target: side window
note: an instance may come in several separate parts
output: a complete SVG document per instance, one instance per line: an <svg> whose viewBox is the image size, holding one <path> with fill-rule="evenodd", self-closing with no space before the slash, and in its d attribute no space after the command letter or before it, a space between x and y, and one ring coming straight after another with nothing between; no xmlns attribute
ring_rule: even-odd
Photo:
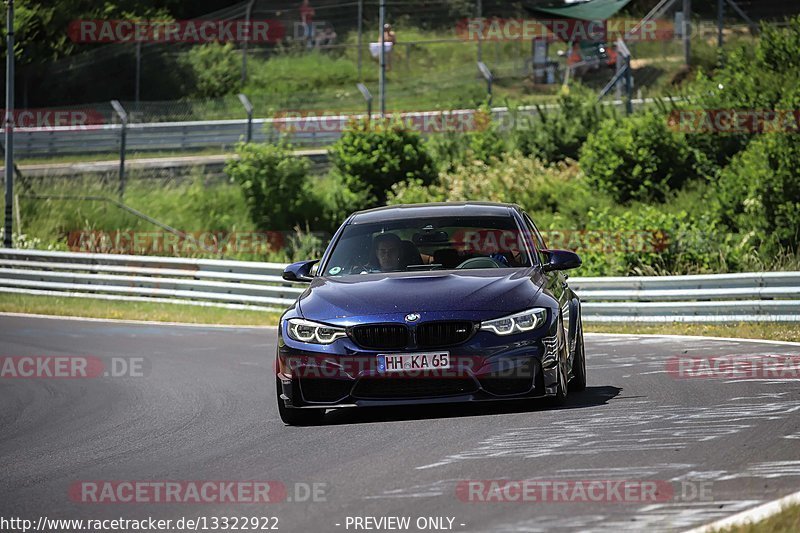
<svg viewBox="0 0 800 533"><path fill-rule="evenodd" d="M526 224L532 235L538 251L540 260L543 264L550 260L542 250L547 249L546 245L542 236L538 229L527 214L523 212L523 216Z"/></svg>
<svg viewBox="0 0 800 533"><path fill-rule="evenodd" d="M534 237L537 247L541 250L546 248L544 241L540 233L527 214L524 214L524 219L527 225Z"/></svg>

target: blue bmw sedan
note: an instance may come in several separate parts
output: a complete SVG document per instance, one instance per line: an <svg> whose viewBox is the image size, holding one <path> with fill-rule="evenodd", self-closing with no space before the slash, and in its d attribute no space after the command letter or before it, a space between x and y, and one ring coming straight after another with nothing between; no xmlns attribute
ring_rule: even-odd
<svg viewBox="0 0 800 533"><path fill-rule="evenodd" d="M571 251L547 249L542 236L529 216L518 205L472 202L391 206L353 213L336 232L321 260L303 261L287 266L283 279L310 284L280 319L275 371L278 409L283 422L293 425L320 423L327 409L387 405L490 401L509 399L544 398L556 405L563 403L569 390L582 390L587 386L580 300L567 284L566 270L581 266L580 258Z"/></svg>

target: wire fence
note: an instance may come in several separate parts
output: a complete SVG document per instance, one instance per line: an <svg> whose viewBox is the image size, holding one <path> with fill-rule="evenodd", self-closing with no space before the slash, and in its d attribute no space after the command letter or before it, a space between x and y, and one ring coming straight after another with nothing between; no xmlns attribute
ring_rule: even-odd
<svg viewBox="0 0 800 533"><path fill-rule="evenodd" d="M355 84L362 83L378 98L378 67L374 45L379 39L378 0L310 0L306 9L298 0L248 0L203 16L199 20L263 20L282 30L266 42L235 42L237 75L226 96L200 97L195 90L196 81L188 70L187 58L197 47L195 42L86 43L84 52L47 65L21 69L22 108L36 108L29 101L46 102L48 111L89 109L88 125L116 123L120 120L108 101L118 99L129 113L129 123L171 122L248 118L236 92L244 92L253 104L255 118L269 118L289 111L363 113L367 104ZM390 54L386 107L390 112L475 107L487 99L486 85L477 68L477 61L485 62L495 79L495 89L502 97L534 103L550 101L564 79L578 79L599 90L605 86L618 69L612 41L589 47L556 39L542 48L532 39L502 33L515 21L531 20L534 16L520 5L490 0L437 1L387 0L387 19L393 26L397 41ZM633 59L633 89L649 97L669 86L685 61L681 35L682 1L657 12L653 20L657 28L668 29L653 39L630 39L628 43ZM697 4L692 30L694 55L712 61L719 32L712 8ZM738 4L751 21L774 20L800 12L800 3L738 0ZM739 13L729 9L724 13L725 40L748 38L752 29ZM626 27L665 2L635 0L629 13L617 16L616 24ZM500 21L501 33L478 38L464 34L464 24L475 20Z"/></svg>

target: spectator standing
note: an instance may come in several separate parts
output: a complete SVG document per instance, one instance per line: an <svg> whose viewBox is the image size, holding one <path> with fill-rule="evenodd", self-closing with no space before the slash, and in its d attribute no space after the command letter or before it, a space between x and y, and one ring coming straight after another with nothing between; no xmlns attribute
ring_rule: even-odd
<svg viewBox="0 0 800 533"><path fill-rule="evenodd" d="M383 32L383 39L384 43L392 43L388 46L384 45L386 48L385 56L386 66L386 71L391 70L392 59L393 51L396 45L396 34L393 29L391 25L387 23L384 25Z"/></svg>
<svg viewBox="0 0 800 533"><path fill-rule="evenodd" d="M313 27L313 19L315 15L315 10L310 4L310 0L303 0L299 8L301 22L304 32L303 38L307 40L307 46L310 47L313 45L314 34Z"/></svg>

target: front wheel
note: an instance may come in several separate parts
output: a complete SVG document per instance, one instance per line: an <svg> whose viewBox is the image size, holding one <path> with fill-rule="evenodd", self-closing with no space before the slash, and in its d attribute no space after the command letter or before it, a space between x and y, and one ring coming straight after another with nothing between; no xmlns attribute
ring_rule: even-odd
<svg viewBox="0 0 800 533"><path fill-rule="evenodd" d="M552 407L559 407L565 405L567 398L567 382L565 365L559 362L558 371L557 389L555 395L547 398L547 404Z"/></svg>
<svg viewBox="0 0 800 533"><path fill-rule="evenodd" d="M566 403L568 390L568 375L566 366L568 354L568 347L564 335L560 317L559 318L558 331L559 345L560 349L557 376L557 387L555 395L547 398L547 405L554 407L562 406Z"/></svg>
<svg viewBox="0 0 800 533"><path fill-rule="evenodd" d="M324 409L309 409L287 408L283 400L280 395L281 387L281 381L276 377L276 391L278 410L280 418L285 424L293 426L300 426L315 425L321 423L323 419L325 411Z"/></svg>
<svg viewBox="0 0 800 533"><path fill-rule="evenodd" d="M569 384L570 391L583 391L586 387L586 363L582 325L582 321L579 317L578 326L578 330L576 336L575 354L573 359L572 368L573 377Z"/></svg>

